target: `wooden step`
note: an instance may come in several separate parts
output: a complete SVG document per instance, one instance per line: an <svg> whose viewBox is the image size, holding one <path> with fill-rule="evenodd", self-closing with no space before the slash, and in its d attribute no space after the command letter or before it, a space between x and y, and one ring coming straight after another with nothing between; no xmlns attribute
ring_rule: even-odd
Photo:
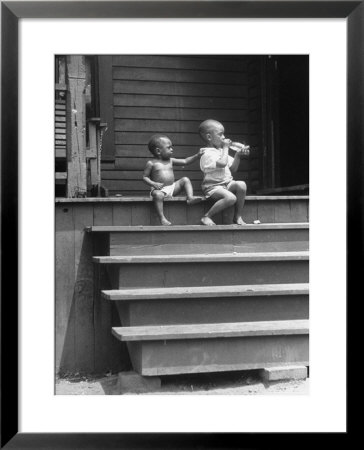
<svg viewBox="0 0 364 450"><path fill-rule="evenodd" d="M270 253L241 253L178 255L113 256L103 257L94 257L95 262L107 266L113 289L132 288L200 286L263 284L307 283L309 274L308 252L272 252Z"/></svg>
<svg viewBox="0 0 364 450"><path fill-rule="evenodd" d="M195 253L252 252L293 251L309 250L309 226L307 222L306 223L268 224L239 226L235 225L220 225L209 227L196 225L174 226L141 226L137 227L131 226L99 226L89 227L89 231L97 234L101 233L107 235L108 254L112 256L123 255L142 255L146 254L153 255L184 253L188 254Z"/></svg>
<svg viewBox="0 0 364 450"><path fill-rule="evenodd" d="M296 252L272 252L246 253L198 254L157 255L141 255L119 256L94 256L92 261L102 264L147 264L180 263L186 263L209 262L213 263L222 262L242 262L265 261L307 261L309 258L309 251L298 251Z"/></svg>
<svg viewBox="0 0 364 450"><path fill-rule="evenodd" d="M279 365L299 364L308 365L308 321L303 319L298 321L269 321L249 323L201 324L166 326L120 327L112 328L113 335L118 339L127 343L134 370L145 376L206 372L255 369Z"/></svg>
<svg viewBox="0 0 364 450"><path fill-rule="evenodd" d="M68 206L79 203L93 205L97 211L96 217L100 219L96 224L137 226L142 225L159 225L152 200L149 195L129 197L124 192L121 197L95 198L57 198L56 203L63 207L66 202ZM309 218L308 210L309 196L247 196L243 215L246 222L251 224L258 219L263 223L278 223L307 222ZM186 205L186 199L181 197L166 199L164 203L166 216L170 218L174 225L200 224L200 219L211 206L211 201L206 201L190 206ZM217 215L214 219L218 223L222 223L222 215ZM231 215L231 211L227 211L228 219Z"/></svg>
<svg viewBox="0 0 364 450"><path fill-rule="evenodd" d="M103 298L111 301L115 304L119 314L121 325L126 326L161 325L239 322L286 320L296 320L309 319L309 307L308 284L303 284L242 285L220 286L206 286L162 288L106 290L102 292Z"/></svg>
<svg viewBox="0 0 364 450"><path fill-rule="evenodd" d="M308 334L308 320L297 320L295 321L274 321L225 323L205 324L195 324L179 325L124 327L113 327L112 331L115 337L122 341L145 341L164 340L187 339L196 339L201 338L205 339L226 337L240 337L281 335L302 334Z"/></svg>
<svg viewBox="0 0 364 450"><path fill-rule="evenodd" d="M242 297L271 296L276 296L280 295L284 296L293 295L305 295L309 293L309 286L306 282L299 284L282 284L260 285L243 285L221 286L202 286L184 287L136 289L104 290L102 294L105 299L116 301L158 300L167 299L177 299L227 297Z"/></svg>

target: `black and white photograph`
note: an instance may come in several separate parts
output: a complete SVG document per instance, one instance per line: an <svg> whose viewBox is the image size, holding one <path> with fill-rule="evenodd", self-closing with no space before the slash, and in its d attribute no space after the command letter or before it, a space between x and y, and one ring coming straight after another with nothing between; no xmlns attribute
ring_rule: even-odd
<svg viewBox="0 0 364 450"><path fill-rule="evenodd" d="M358 297L363 269L363 70L364 2L332 0L249 1L241 0L4 1L0 7L1 63L1 376L0 447L29 449L172 448L176 450L275 447L306 446L332 433L336 443L348 435L349 337L348 304Z"/></svg>
<svg viewBox="0 0 364 450"><path fill-rule="evenodd" d="M69 54L55 56L54 124L55 188L55 394L60 395L235 394L240 395L309 394L309 55L163 54L134 54L90 55Z"/></svg>

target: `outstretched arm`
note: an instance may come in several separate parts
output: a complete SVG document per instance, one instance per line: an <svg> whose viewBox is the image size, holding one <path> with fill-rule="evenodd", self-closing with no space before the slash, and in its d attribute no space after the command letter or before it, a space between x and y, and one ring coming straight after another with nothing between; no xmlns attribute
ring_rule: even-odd
<svg viewBox="0 0 364 450"><path fill-rule="evenodd" d="M148 185L157 189L161 189L163 187L163 183L155 182L152 180L151 180L150 176L152 171L153 165L152 161L148 161L145 168L143 175L143 181Z"/></svg>
<svg viewBox="0 0 364 450"><path fill-rule="evenodd" d="M201 156L203 152L201 148L200 151L196 154L191 156L184 159L180 159L172 158L171 159L174 165L181 166L188 165L192 163L201 157Z"/></svg>

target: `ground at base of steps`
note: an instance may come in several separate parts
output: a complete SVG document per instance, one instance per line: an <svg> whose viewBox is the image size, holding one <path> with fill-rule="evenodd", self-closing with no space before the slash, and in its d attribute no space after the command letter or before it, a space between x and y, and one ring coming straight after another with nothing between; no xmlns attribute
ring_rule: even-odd
<svg viewBox="0 0 364 450"><path fill-rule="evenodd" d="M296 380L263 382L259 376L257 371L245 371L243 372L217 373L211 374L196 374L180 376L165 376L161 378L162 385L160 390L148 393L137 394L140 395L150 395L154 394L161 395L165 394L180 395L227 395L231 394L242 395L272 395L286 394L309 395L309 377L305 380ZM57 378L55 388L56 395L118 395L118 374L108 374L108 376L92 377L75 377ZM125 395L138 395L131 392Z"/></svg>

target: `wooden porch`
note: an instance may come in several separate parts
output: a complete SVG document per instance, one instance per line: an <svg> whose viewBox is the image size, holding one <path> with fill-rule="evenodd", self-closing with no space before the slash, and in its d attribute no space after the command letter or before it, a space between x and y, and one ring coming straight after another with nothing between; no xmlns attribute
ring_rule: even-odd
<svg viewBox="0 0 364 450"><path fill-rule="evenodd" d="M308 271L308 196L249 196L246 202L244 219L251 225L240 229L227 225L210 228L197 225L207 206L206 202L187 207L183 197L166 201L167 212L173 219L175 225L164 231L159 227L150 198L136 197L71 199L56 199L56 373L101 373L130 370L131 364L127 346L111 334L125 325L154 325L157 316L163 320L164 325L177 324L180 317L185 317L184 324L211 323L230 323L238 320L243 323L267 321L308 320L308 297L307 293ZM132 254L147 258L160 257L156 274L148 280L145 263L124 274L129 280L129 285L123 284L123 290L128 286L141 289L128 295L139 301L124 300L124 306L118 304L108 293L121 288L115 271L105 269L109 264L94 264L95 256L121 255L129 259ZM174 292L160 291L154 296L141 290L159 289L157 272L164 272L162 257L171 271L170 264L176 264L176 271L171 275L169 284L162 280L163 289L171 288ZM200 275L202 260L192 264L191 249L196 254L210 254L213 265L206 260L206 275ZM263 286L260 295L247 292L243 285ZM131 308L122 322L118 313L127 303ZM211 294L215 283L227 286ZM262 253L275 253L269 263ZM193 268L188 270L189 264L183 264L183 252ZM271 351L287 339L278 338ZM187 289L185 295L181 295L175 285ZM207 307L210 312L206 317L198 312ZM177 304L169 299L177 297L183 299ZM195 282L187 273L195 270ZM182 260L173 262L173 255L179 255ZM203 285L206 292L202 295L198 287ZM247 349L247 354L254 355L253 349ZM257 274L258 278L251 279L249 274ZM188 312L179 309L187 304ZM254 220L259 220L261 225L253 225ZM251 367L261 363L251 361ZM297 251L304 258L297 259ZM110 253L110 242L114 250ZM142 307L142 313L135 315ZM267 285L276 284L275 288ZM156 305L159 311L155 314Z"/></svg>

